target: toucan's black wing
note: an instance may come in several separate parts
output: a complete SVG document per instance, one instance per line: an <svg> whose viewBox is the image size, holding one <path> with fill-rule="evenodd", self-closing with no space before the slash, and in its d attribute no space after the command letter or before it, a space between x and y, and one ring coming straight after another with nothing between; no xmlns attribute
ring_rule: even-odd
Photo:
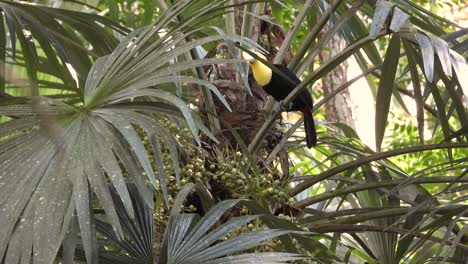
<svg viewBox="0 0 468 264"><path fill-rule="evenodd" d="M278 101L285 99L302 81L290 70L285 66L281 64L274 65L282 74L276 72L273 68L272 77L270 83L264 86L265 91L272 96ZM312 97L310 93L306 88L292 101L291 107L286 111L301 111L304 116L304 121L306 137L306 140L308 148L315 146L317 142L317 138L314 121L312 113L313 105Z"/></svg>
<svg viewBox="0 0 468 264"><path fill-rule="evenodd" d="M274 65L276 69L272 69L272 75L271 79L269 83L263 87L268 94L272 96L275 100L280 101L286 98L291 91L295 88L300 81L295 74L286 67L282 65Z"/></svg>
<svg viewBox="0 0 468 264"><path fill-rule="evenodd" d="M286 76L281 76L282 79L284 79L284 81L289 82L291 86L295 86L293 88L297 86L301 81L290 69L282 64L275 64L274 66ZM275 73L273 70L273 74ZM291 89L292 90L288 92L290 92L293 90ZM276 74L278 74L277 72ZM286 77L288 78L285 78Z"/></svg>
<svg viewBox="0 0 468 264"><path fill-rule="evenodd" d="M282 72L286 76L281 76L273 71L273 76L272 80L275 82L282 83L282 88L284 89L280 95L285 96L279 100L283 100L301 81L290 69L285 66L281 64L276 64L276 68ZM303 90L293 101L292 107L289 111L302 111L304 107L308 108L311 112L313 106L312 97L308 90ZM280 81L274 80L280 78ZM276 74L276 79L275 77Z"/></svg>

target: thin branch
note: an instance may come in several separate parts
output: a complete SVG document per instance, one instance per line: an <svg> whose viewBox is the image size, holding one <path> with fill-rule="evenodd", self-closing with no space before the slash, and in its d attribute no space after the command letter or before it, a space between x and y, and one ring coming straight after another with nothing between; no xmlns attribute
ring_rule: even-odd
<svg viewBox="0 0 468 264"><path fill-rule="evenodd" d="M244 3L243 19L241 29L241 36L248 37L252 36L251 35L251 31L253 23L252 15L250 14L254 13L255 5L255 4L251 2L246 2L248 3Z"/></svg>
<svg viewBox="0 0 468 264"><path fill-rule="evenodd" d="M226 33L229 34L234 34L236 33L235 23L235 12L234 7L231 6L234 5L234 1L232 0L230 0L224 4L227 6L230 6L229 9L227 7L225 17Z"/></svg>
<svg viewBox="0 0 468 264"><path fill-rule="evenodd" d="M412 98L412 99L416 100L416 96L409 90L402 88L398 86L398 91L407 96ZM432 115L437 118L437 111L435 110L429 105L425 103L424 102L423 106L426 111Z"/></svg>

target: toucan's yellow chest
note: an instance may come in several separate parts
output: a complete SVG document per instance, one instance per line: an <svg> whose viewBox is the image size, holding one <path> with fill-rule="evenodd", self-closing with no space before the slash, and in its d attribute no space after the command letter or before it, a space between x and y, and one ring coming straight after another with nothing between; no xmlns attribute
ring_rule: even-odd
<svg viewBox="0 0 468 264"><path fill-rule="evenodd" d="M251 64L253 76L255 80L259 85L264 86L271 82L272 74L272 70L268 67L259 61L256 61L252 63Z"/></svg>

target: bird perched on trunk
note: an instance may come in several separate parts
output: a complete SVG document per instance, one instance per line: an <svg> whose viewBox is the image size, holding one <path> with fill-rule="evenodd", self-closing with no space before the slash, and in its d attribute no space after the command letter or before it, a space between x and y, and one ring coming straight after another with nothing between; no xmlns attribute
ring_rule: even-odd
<svg viewBox="0 0 468 264"><path fill-rule="evenodd" d="M248 61L252 69L253 77L258 84L264 88L264 90L276 100L280 102L288 96L301 81L294 73L285 66L281 64L274 64L278 71L282 72L284 76L276 72L256 58L245 52L243 52L244 59ZM294 111L299 111L303 113L306 138L306 142L309 149L317 144L317 138L314 121L312 113L313 105L312 97L308 90L303 90L292 102L289 106L286 107L285 111L289 112ZM256 53L260 58L265 59L265 57L261 54Z"/></svg>

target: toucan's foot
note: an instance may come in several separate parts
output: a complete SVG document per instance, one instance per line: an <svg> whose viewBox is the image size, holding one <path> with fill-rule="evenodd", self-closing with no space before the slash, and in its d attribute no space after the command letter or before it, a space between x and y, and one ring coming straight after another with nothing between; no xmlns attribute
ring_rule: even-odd
<svg viewBox="0 0 468 264"><path fill-rule="evenodd" d="M274 116L278 116L276 115L280 113L278 112L281 112L281 110L276 108L273 108L271 113L273 117Z"/></svg>
<svg viewBox="0 0 468 264"><path fill-rule="evenodd" d="M292 108L292 102L291 102L287 105L285 104L283 100L279 101L279 104L281 111L286 112L290 111L288 110Z"/></svg>
<svg viewBox="0 0 468 264"><path fill-rule="evenodd" d="M281 113L282 112L286 112L288 111L288 107L284 104L283 100L282 100L278 102L279 107L274 107L272 111L272 114L276 116L276 115Z"/></svg>
<svg viewBox="0 0 468 264"><path fill-rule="evenodd" d="M279 107L273 107L272 111L272 115L275 116L279 115L279 114L285 110L283 108L281 102L279 102Z"/></svg>

